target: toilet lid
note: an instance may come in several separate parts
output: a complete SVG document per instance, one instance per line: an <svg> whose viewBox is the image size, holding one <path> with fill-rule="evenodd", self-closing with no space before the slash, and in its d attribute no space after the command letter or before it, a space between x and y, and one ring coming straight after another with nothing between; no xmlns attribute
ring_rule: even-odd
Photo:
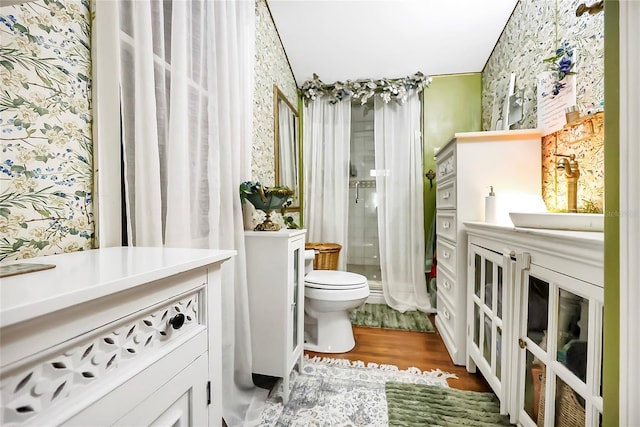
<svg viewBox="0 0 640 427"><path fill-rule="evenodd" d="M321 289L350 289L359 288L367 285L367 278L359 274L341 271L331 270L314 270L305 276L305 285L311 287Z"/></svg>

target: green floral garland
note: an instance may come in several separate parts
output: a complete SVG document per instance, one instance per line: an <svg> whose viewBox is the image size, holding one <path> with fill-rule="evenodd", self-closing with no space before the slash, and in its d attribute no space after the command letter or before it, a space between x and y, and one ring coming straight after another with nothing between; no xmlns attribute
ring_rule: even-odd
<svg viewBox="0 0 640 427"><path fill-rule="evenodd" d="M376 95L380 96L386 104L393 98L400 103L406 102L410 90L415 90L419 93L431 83L432 78L425 76L422 72L418 72L411 76L395 79L361 80L355 81L347 80L346 82L338 81L332 84L324 84L315 73L313 79L305 82L300 89L303 99L307 102L315 100L319 96L328 96L330 103L335 103L343 99L350 97L354 99L359 99L362 105L366 104L367 100Z"/></svg>

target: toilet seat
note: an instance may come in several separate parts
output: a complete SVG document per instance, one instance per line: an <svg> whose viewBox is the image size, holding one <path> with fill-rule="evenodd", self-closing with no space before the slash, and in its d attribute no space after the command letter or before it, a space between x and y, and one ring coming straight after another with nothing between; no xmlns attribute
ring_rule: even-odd
<svg viewBox="0 0 640 427"><path fill-rule="evenodd" d="M345 290L356 289L364 287L368 287L367 278L359 274L348 272L332 270L314 270L305 276L305 286L309 288L328 290Z"/></svg>

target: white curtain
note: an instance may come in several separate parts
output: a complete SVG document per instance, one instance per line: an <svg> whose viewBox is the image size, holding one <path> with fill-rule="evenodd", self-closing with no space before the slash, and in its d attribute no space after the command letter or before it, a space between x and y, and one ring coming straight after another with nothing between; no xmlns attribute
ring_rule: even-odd
<svg viewBox="0 0 640 427"><path fill-rule="evenodd" d="M255 389L251 375L251 358L243 224L238 189L241 182L250 179L250 158L253 94L253 69L255 21L254 1L182 1L138 0L130 2L118 2L120 20L122 131L125 160L125 180L129 244L140 246L202 247L238 250L238 255L223 267L222 305L224 418L228 426L244 425Z"/></svg>
<svg viewBox="0 0 640 427"><path fill-rule="evenodd" d="M348 189L351 119L351 107L350 100L345 100L332 104L324 98L319 98L304 107L303 151L304 155L304 218L309 242L339 243L341 247L338 270L346 270L348 223Z"/></svg>
<svg viewBox="0 0 640 427"><path fill-rule="evenodd" d="M378 205L378 226L382 283L385 300L389 306L401 312L418 309L427 312L432 311L427 291L424 267L425 241L424 237L422 155L420 124L421 112L419 96L414 91L402 105L393 101L386 103L379 97L375 98L375 122L374 127L376 182Z"/></svg>

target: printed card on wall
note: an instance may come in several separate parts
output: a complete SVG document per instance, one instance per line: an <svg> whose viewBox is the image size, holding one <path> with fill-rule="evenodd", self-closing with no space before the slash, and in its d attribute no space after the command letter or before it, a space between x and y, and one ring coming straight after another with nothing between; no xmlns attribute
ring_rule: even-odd
<svg viewBox="0 0 640 427"><path fill-rule="evenodd" d="M560 82L565 84L563 88L556 94L553 93L554 85L554 79L551 71L538 74L537 79L537 126L542 132L542 137L562 129L566 123L565 108L576 105L576 79L574 75L567 76Z"/></svg>

